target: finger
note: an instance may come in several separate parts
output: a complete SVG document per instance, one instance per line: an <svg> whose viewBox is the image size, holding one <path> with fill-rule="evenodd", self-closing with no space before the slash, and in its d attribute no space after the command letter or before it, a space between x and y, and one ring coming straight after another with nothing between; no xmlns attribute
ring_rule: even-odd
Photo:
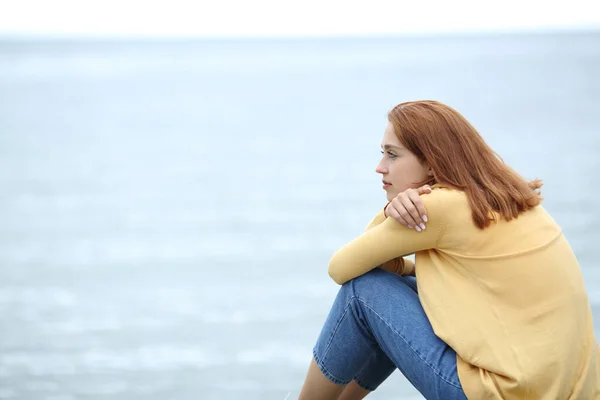
<svg viewBox="0 0 600 400"><path fill-rule="evenodd" d="M392 202L388 207L388 211L387 215L395 220L402 225L412 229L414 225L411 226L398 212L396 208L394 206Z"/></svg>
<svg viewBox="0 0 600 400"><path fill-rule="evenodd" d="M432 190L430 186L428 185L423 185L417 189L417 191L419 195L424 194L430 193Z"/></svg>
<svg viewBox="0 0 600 400"><path fill-rule="evenodd" d="M423 228L420 225L422 222L418 211L410 198L406 192L404 195L399 197L400 202L401 201L404 208L404 213L400 212L404 219L408 221L411 225L414 224L416 230L419 231Z"/></svg>
<svg viewBox="0 0 600 400"><path fill-rule="evenodd" d="M426 209L420 196L415 192L411 191L407 193L407 194L419 213L419 219L415 218L416 221L422 229L425 229L425 225L424 225L427 221Z"/></svg>
<svg viewBox="0 0 600 400"><path fill-rule="evenodd" d="M402 201L404 194L400 194L393 200L392 204L395 211L406 221L408 228L414 228L420 231L420 227L417 226L416 223L406 208L406 207Z"/></svg>
<svg viewBox="0 0 600 400"><path fill-rule="evenodd" d="M401 224L405 226L408 226L408 224L405 220L398 212L394 206L392 202L388 207L388 211L387 213L388 217L390 217L394 219Z"/></svg>

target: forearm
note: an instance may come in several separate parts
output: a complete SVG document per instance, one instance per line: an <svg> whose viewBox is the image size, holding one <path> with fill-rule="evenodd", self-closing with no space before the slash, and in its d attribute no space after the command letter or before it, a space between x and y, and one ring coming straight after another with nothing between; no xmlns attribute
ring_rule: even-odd
<svg viewBox="0 0 600 400"><path fill-rule="evenodd" d="M390 272L400 275L409 275L414 276L415 274L414 263L411 259L399 257L391 260L379 266L384 269ZM386 217L385 211L390 202L388 202L383 208L373 219L369 224L366 229L367 230L371 229L385 221Z"/></svg>
<svg viewBox="0 0 600 400"><path fill-rule="evenodd" d="M386 217L385 211L388 205L389 205L389 201L369 223L366 228L365 231L367 231L379 225L386 220L387 216Z"/></svg>

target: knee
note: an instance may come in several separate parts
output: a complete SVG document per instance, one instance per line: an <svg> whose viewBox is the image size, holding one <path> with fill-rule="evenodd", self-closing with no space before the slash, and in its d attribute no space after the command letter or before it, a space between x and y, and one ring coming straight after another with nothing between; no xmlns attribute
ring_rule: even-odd
<svg viewBox="0 0 600 400"><path fill-rule="evenodd" d="M343 286L348 285L348 289L352 291L353 295L362 298L372 295L378 296L391 291L403 290L401 288L410 289L414 284L410 280L411 277L403 277L380 268L376 268L344 284Z"/></svg>
<svg viewBox="0 0 600 400"><path fill-rule="evenodd" d="M383 270L376 268L364 274L350 280L341 285L339 292L339 295L344 297L348 299L355 297L359 294L365 295L372 288L376 286L375 282L382 279L382 273L386 273L388 272Z"/></svg>
<svg viewBox="0 0 600 400"><path fill-rule="evenodd" d="M366 294L364 293L375 291L379 289L384 285L388 284L395 275L391 273L380 268L376 268L360 276L353 279L345 284L352 288L353 292L357 294Z"/></svg>

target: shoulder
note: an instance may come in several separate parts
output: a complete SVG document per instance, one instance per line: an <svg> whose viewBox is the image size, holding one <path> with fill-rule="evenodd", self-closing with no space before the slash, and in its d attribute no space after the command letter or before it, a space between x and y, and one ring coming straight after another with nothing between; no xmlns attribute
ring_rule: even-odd
<svg viewBox="0 0 600 400"><path fill-rule="evenodd" d="M428 219L433 222L438 220L442 227L449 225L462 225L472 220L472 213L468 198L465 192L453 189L440 187L433 187L431 193L420 195L427 213Z"/></svg>
<svg viewBox="0 0 600 400"><path fill-rule="evenodd" d="M451 211L456 208L469 207L469 204L467 196L463 191L437 186L433 186L431 193L420 195L421 198L426 207L429 206L435 207L441 210Z"/></svg>

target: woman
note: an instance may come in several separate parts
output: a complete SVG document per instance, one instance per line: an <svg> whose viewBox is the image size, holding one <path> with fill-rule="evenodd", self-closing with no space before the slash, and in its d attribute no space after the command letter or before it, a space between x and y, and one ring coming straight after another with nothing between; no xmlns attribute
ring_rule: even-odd
<svg viewBox="0 0 600 400"><path fill-rule="evenodd" d="M329 274L341 288L315 346L300 399L362 399L398 368L426 399L577 399L588 400L600 398L600 353L594 334L591 310L578 262L561 230L540 204L539 181L527 182L501 161L464 117L451 108L434 100L401 103L390 112L382 143L383 157L375 172L382 174L388 203L369 225L364 233L337 251L330 261ZM415 253L415 263L401 257Z"/></svg>

